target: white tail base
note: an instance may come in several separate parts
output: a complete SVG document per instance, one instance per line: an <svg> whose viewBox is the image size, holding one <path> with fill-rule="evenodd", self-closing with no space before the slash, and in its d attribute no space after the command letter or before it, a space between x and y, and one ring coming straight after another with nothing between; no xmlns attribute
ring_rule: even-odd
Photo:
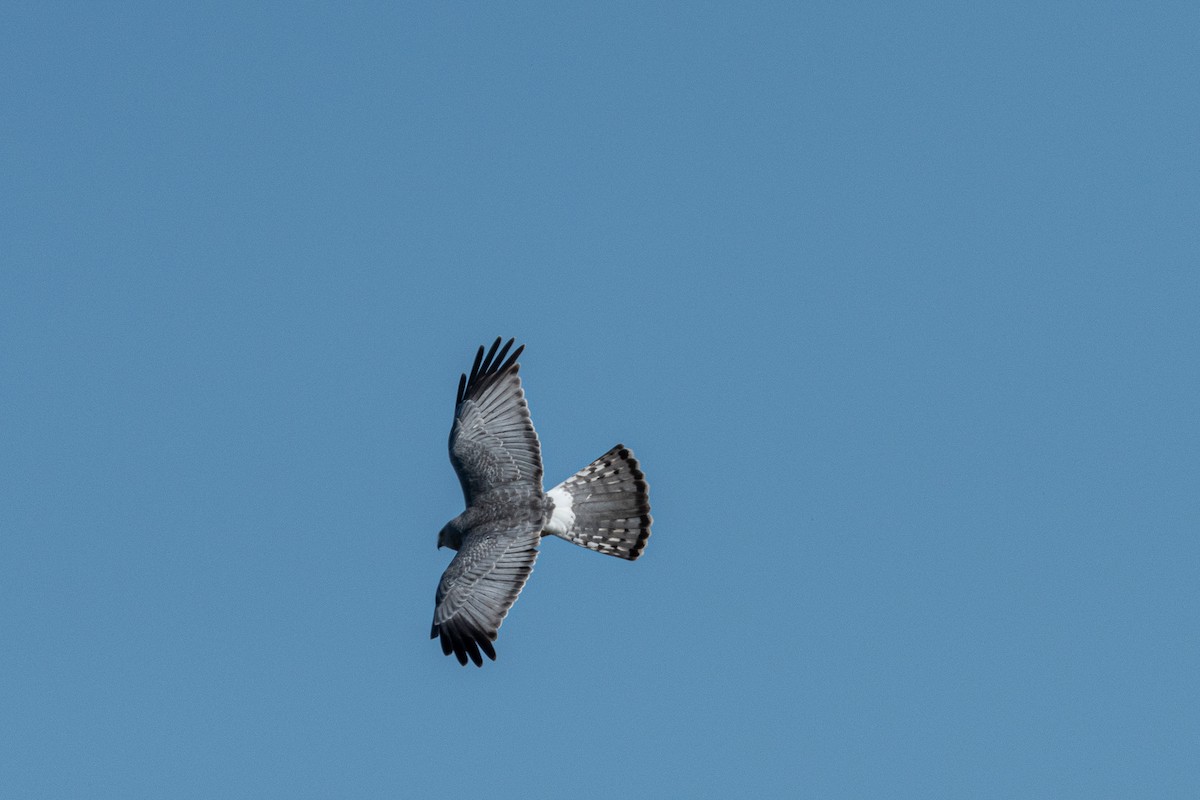
<svg viewBox="0 0 1200 800"><path fill-rule="evenodd" d="M554 503L553 515L545 528L545 533L560 536L565 536L575 523L575 515L572 510L573 499L569 492L560 484L547 493Z"/></svg>

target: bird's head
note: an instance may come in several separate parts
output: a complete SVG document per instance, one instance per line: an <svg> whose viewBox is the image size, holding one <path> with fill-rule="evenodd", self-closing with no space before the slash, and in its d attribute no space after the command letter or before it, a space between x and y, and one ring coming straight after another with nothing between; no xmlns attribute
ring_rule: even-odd
<svg viewBox="0 0 1200 800"><path fill-rule="evenodd" d="M457 551L461 545L462 533L453 520L445 525L439 532L437 542L437 548L447 547Z"/></svg>

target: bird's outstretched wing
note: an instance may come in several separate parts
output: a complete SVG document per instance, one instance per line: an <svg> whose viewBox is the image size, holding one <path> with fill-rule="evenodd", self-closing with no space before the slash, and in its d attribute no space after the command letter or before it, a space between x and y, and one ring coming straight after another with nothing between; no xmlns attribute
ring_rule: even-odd
<svg viewBox="0 0 1200 800"><path fill-rule="evenodd" d="M469 535L445 571L438 585L431 638L440 638L443 651L446 655L454 653L461 665L466 665L469 657L477 666L483 665L481 652L494 661L497 656L492 643L504 618L515 601L533 569L542 527L540 520L533 519L514 527L500 524L477 529Z"/></svg>
<svg viewBox="0 0 1200 800"><path fill-rule="evenodd" d="M474 499L498 486L510 485L542 491L542 466L539 441L533 427L519 377L517 359L523 350L523 345L508 355L514 340L510 339L501 349L498 337L486 354L480 346L469 376L463 373L459 383L454 421L449 440L450 458L462 486L466 505L470 508Z"/></svg>

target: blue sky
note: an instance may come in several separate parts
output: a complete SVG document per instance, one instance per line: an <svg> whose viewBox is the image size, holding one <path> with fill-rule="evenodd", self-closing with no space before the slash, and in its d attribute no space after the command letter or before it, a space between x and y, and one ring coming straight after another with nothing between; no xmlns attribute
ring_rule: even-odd
<svg viewBox="0 0 1200 800"><path fill-rule="evenodd" d="M1200 246L1200 15L1193 4L742 4L272 5L8 3L0 13L0 607L0 791L5 797L765 797L1192 798L1200 791L1198 681ZM457 380L478 345L502 334L527 343L522 372L551 483L623 440L640 456L650 482L656 525L644 558L631 565L550 540L485 669L462 669L427 639L435 584L450 555L435 549L436 532L462 505L445 450Z"/></svg>

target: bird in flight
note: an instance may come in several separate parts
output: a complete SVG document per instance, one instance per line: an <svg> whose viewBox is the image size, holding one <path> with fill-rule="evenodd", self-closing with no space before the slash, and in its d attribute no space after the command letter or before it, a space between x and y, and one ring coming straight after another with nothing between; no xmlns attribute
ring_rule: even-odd
<svg viewBox="0 0 1200 800"><path fill-rule="evenodd" d="M444 655L454 654L460 664L482 666L482 655L495 660L494 643L500 626L532 571L541 538L549 533L595 551L633 561L640 556L650 535L651 519L647 483L632 452L620 444L548 492L543 491L543 470L538 437L533 427L518 372L523 345L510 352L514 339L502 345L498 337L488 350L478 348L470 373L461 375L449 443L450 459L463 488L466 510L448 522L438 534L438 547L446 546L457 551L437 586L431 638L439 638Z"/></svg>

